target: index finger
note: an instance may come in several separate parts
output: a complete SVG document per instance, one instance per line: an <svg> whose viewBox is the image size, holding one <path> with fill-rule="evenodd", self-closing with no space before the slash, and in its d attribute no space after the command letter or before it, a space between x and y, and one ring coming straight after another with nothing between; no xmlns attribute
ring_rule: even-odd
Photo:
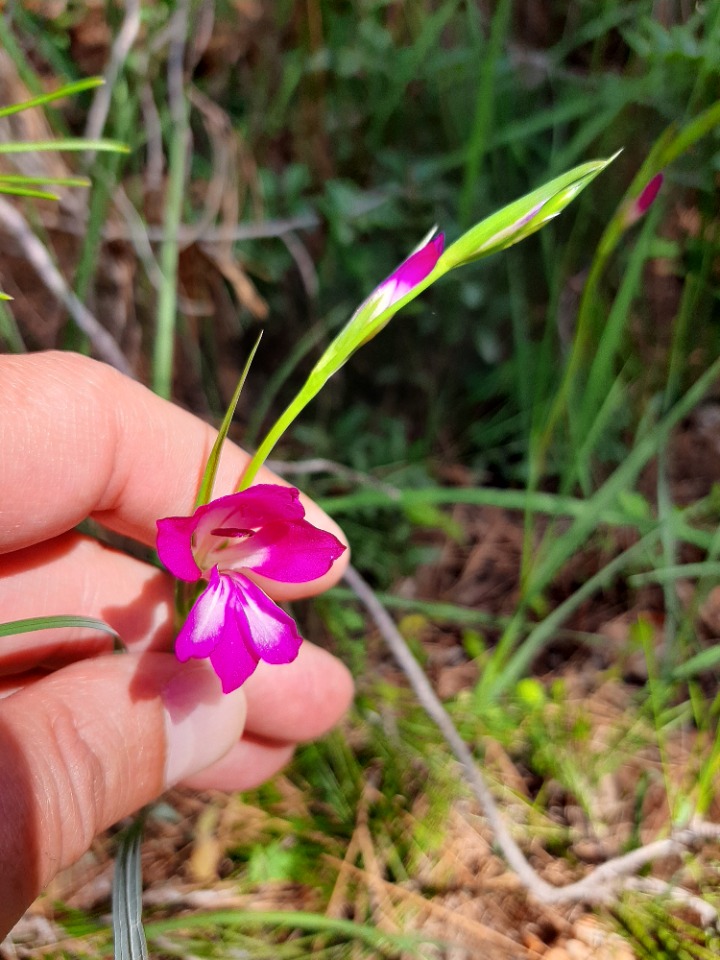
<svg viewBox="0 0 720 960"><path fill-rule="evenodd" d="M189 514L217 432L207 424L106 365L77 354L50 352L0 358L0 382L3 410L0 427L0 553L16 550L58 536L90 516L110 529L152 546L155 542L157 518ZM229 441L224 445L215 487L218 496L234 491L249 456ZM312 502L303 498L309 521L344 539L337 525ZM285 483L266 469L258 475L258 482Z"/></svg>

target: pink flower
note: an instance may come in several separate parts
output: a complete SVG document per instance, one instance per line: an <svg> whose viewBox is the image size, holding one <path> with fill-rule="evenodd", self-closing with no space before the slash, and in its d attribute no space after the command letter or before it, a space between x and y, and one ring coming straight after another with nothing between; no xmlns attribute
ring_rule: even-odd
<svg viewBox="0 0 720 960"><path fill-rule="evenodd" d="M176 640L176 655L180 661L208 657L226 693L238 688L252 673L261 659L269 663L288 663L296 658L301 641L295 622L246 574L255 573L275 581L297 583L311 581L325 574L346 548L335 536L308 523L297 489L264 484L218 499L198 508L191 517L172 517L158 520L157 552L168 570L181 581L194 582L205 578L209 583L196 600Z"/></svg>
<svg viewBox="0 0 720 960"><path fill-rule="evenodd" d="M444 243L444 234L439 234L411 255L389 276L378 286L368 299L374 302L370 320L377 316L401 299L432 272L443 251Z"/></svg>

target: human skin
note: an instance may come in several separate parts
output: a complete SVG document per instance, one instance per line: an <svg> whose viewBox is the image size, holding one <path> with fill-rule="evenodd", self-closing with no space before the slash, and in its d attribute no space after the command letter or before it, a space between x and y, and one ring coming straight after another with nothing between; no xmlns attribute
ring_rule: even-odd
<svg viewBox="0 0 720 960"><path fill-rule="evenodd" d="M56 872L79 858L99 832L149 802L178 781L198 789L243 790L261 783L286 763L297 743L319 737L337 722L352 698L352 681L346 668L326 651L304 642L296 662L279 667L262 663L242 688L226 696L205 660L178 664L172 653L173 581L157 568L73 531L88 516L110 530L152 547L158 518L191 514L201 475L216 435L211 427L101 363L70 353L0 356L0 622L40 616L72 614L101 618L119 633L129 653L116 656L109 636L95 631L53 630L0 638L0 940ZM348 561L347 550L326 576L307 584L284 584L255 578L274 600L283 601L316 594L338 581ZM215 486L216 496L234 491L248 457L240 448L226 442ZM344 538L335 523L304 497L307 520ZM264 469L256 482L284 483Z"/></svg>

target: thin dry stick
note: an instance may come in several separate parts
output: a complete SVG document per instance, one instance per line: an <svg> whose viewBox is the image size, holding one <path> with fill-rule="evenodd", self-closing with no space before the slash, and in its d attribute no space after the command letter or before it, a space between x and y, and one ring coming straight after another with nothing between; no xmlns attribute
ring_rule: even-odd
<svg viewBox="0 0 720 960"><path fill-rule="evenodd" d="M316 301L319 293L319 280L314 261L306 247L295 232L288 232L281 235L281 239L294 261L303 284L306 295L310 301Z"/></svg>
<svg viewBox="0 0 720 960"><path fill-rule="evenodd" d="M149 280L155 289L159 289L163 281L163 276L148 237L146 225L142 217L131 201L122 187L118 187L115 191L113 198L113 202L119 213L124 219L129 231L130 240L137 255L144 267Z"/></svg>
<svg viewBox="0 0 720 960"><path fill-rule="evenodd" d="M310 458L294 462L270 459L266 463L268 468L282 476L304 475L319 473L326 473L343 479L349 482L375 489L387 495L389 499L396 501L401 500L401 491L396 487L379 480L368 474L358 471L326 458Z"/></svg>
<svg viewBox="0 0 720 960"><path fill-rule="evenodd" d="M350 870L360 850L356 827L351 837L342 860L337 860L338 873L333 890L327 904L325 911L326 916L337 918L343 915L346 903L348 883L350 876Z"/></svg>
<svg viewBox="0 0 720 960"><path fill-rule="evenodd" d="M13 238L46 287L67 310L82 333L88 338L96 355L101 359L129 376L134 375L122 351L111 335L70 289L52 259L47 249L35 234L20 211L0 197L0 223Z"/></svg>
<svg viewBox="0 0 720 960"><path fill-rule="evenodd" d="M371 772L371 778L364 786L360 804L358 806L356 818L356 834L363 861L367 890L375 924L378 928L387 932L397 932L400 928L392 914L391 904L387 903L384 894L382 877L383 873L373 844L373 840L369 827L369 806L372 796L377 794L377 789L371 781L376 778Z"/></svg>
<svg viewBox="0 0 720 960"><path fill-rule="evenodd" d="M141 7L140 0L125 0L125 15L119 32L112 46L109 62L104 74L105 84L96 91L89 111L85 129L85 136L90 139L98 139L102 134L109 111L114 87L123 65L138 34L141 20ZM89 167L92 163L96 152L91 150L84 154L85 165Z"/></svg>
<svg viewBox="0 0 720 960"><path fill-rule="evenodd" d="M224 244L230 242L282 237L286 233L293 231L311 230L321 225L322 221L319 215L313 212L288 218L240 224L236 226L220 226L207 228L199 238L195 225L180 225L175 234L179 243L184 246L199 239L203 242ZM57 222L53 221L53 228L74 235L81 235L86 229L84 222L76 217L60 216ZM102 234L103 238L110 241L128 239L128 228L121 223L109 223L104 226ZM163 243L169 234L164 226L149 226L147 232L149 240L154 243Z"/></svg>
<svg viewBox="0 0 720 960"><path fill-rule="evenodd" d="M146 139L146 162L144 176L147 191L159 191L162 187L165 158L162 140L162 124L158 108L154 98L151 84L146 81L143 85L141 91L141 104L143 116L143 127Z"/></svg>
<svg viewBox="0 0 720 960"><path fill-rule="evenodd" d="M288 218L245 223L234 226L224 225L208 228L198 238L196 227L192 225L181 225L172 234L182 246L199 239L204 243L223 243L281 237L287 233L314 229L322 225L323 221L319 214L312 212ZM352 217L361 217L373 211L388 201L391 195L378 193L369 194L359 201L351 213ZM62 216L53 221L53 229L60 230L72 235L82 235L86 229L85 222L77 217ZM128 239L128 229L122 223L108 223L103 228L102 237L107 240L119 240ZM147 231L148 239L154 243L161 243L168 237L168 230L162 226L150 226Z"/></svg>
<svg viewBox="0 0 720 960"><path fill-rule="evenodd" d="M608 861L577 882L560 887L549 884L536 873L511 835L471 752L458 732L393 621L372 590L355 569L350 566L345 574L345 580L367 610L395 658L407 677L422 707L436 724L458 760L490 827L497 845L508 864L531 894L542 903L550 904L566 901L601 902L609 900L628 877L653 860L673 855L680 855L704 840L720 838L720 825L701 822L694 823L665 839L659 840ZM668 886L662 891L672 897L674 888Z"/></svg>

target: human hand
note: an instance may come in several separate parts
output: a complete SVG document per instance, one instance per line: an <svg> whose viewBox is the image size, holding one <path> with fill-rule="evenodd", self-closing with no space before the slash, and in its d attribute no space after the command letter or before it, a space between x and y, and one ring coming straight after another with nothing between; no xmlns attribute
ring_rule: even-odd
<svg viewBox="0 0 720 960"><path fill-rule="evenodd" d="M147 545L154 544L157 518L190 513L215 433L209 426L100 363L68 353L0 357L0 383L3 411L0 426L0 621L73 613L101 618L116 630L128 647L128 655L113 655L110 636L90 631L50 630L0 639L0 912L0 940L56 872L79 858L97 833L155 798L178 781L197 788L250 789L285 765L297 743L323 734L337 721L350 702L353 684L346 668L326 651L305 642L295 663L271 667L262 663L242 688L226 696L206 660L180 664L173 655L173 584L165 572L72 531L85 517ZM347 551L324 577L306 584L262 583L273 599L283 601L317 593L338 581L347 561ZM225 444L215 487L217 496L234 490L248 456L229 442ZM337 525L306 499L307 519L341 537ZM257 482L283 483L267 470Z"/></svg>

